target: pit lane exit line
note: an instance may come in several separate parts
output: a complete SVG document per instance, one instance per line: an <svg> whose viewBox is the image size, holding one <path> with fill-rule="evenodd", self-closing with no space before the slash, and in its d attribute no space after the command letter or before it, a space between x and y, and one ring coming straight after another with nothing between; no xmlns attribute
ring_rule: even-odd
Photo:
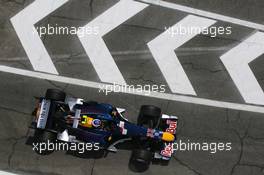
<svg viewBox="0 0 264 175"><path fill-rule="evenodd" d="M148 97L161 99L166 100L170 100L179 102L195 104L214 107L221 108L237 110L244 111L262 113L264 113L264 107L258 106L227 102L212 100L202 98L186 96L182 95L171 94L167 93L151 92L150 95L145 96L144 92L129 91L125 92L120 92L123 93L134 95L144 96ZM40 79L53 81L74 85L86 87L98 89L104 87L111 86L110 84L94 82L90 81L73 78L51 74L44 73L32 71L5 66L0 66L0 72L10 73L13 74L20 75L28 77Z"/></svg>
<svg viewBox="0 0 264 175"><path fill-rule="evenodd" d="M264 31L264 25L236 18L223 15L215 13L202 10L174 3L168 2L161 0L134 0L136 1L144 3L158 6L172 9L177 10L191 14L201 16L212 19L214 19L243 26L255 29Z"/></svg>

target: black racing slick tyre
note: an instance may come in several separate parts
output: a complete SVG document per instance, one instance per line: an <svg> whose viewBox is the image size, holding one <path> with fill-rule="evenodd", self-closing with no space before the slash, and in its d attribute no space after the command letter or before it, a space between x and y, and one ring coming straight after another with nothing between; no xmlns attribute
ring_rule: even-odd
<svg viewBox="0 0 264 175"><path fill-rule="evenodd" d="M48 89L46 92L45 98L51 100L64 102L66 97L66 93L57 89Z"/></svg>
<svg viewBox="0 0 264 175"><path fill-rule="evenodd" d="M161 116L161 109L155 106L149 105L143 105L140 110L138 118L138 125L144 126L142 125L144 125L151 128L155 128L158 124L159 120Z"/></svg>
<svg viewBox="0 0 264 175"><path fill-rule="evenodd" d="M35 133L33 145L34 146L33 149L37 154L42 155L48 155L54 152L54 143L55 143L57 138L57 134L49 131L43 130L36 130Z"/></svg>
<svg viewBox="0 0 264 175"><path fill-rule="evenodd" d="M130 168L134 171L138 172L142 172L148 169L150 164L152 160L153 155L152 154L150 151L142 149L135 149L137 150L133 150L130 161Z"/></svg>

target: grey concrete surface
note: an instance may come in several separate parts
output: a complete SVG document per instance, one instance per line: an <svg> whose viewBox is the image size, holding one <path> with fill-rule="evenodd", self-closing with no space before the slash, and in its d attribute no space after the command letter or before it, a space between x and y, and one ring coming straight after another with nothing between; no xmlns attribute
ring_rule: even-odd
<svg viewBox="0 0 264 175"><path fill-rule="evenodd" d="M112 93L106 96L94 89L13 75L0 72L0 169L23 174L48 174L57 175L78 174L110 175L123 174L140 174L153 175L157 174L204 175L259 175L264 174L264 119L262 114L209 107L118 93ZM232 142L232 149L228 151L220 151L214 154L207 151L178 151L168 166L151 165L150 169L142 173L136 173L130 170L128 164L131 152L127 150L120 150L117 154L111 153L106 157L99 159L83 159L60 152L56 152L49 156L40 156L34 153L29 145L25 144L29 124L32 118L31 113L35 105L34 96L42 96L47 88L59 88L74 96L97 101L110 103L127 109L127 117L134 123L140 106L144 104L150 104L160 106L165 113L179 116L178 140L197 142ZM167 84L163 76L159 70L148 49L146 43L163 32L165 27L169 27L188 14L185 13L155 6L150 6L105 36L104 39L126 81L130 84ZM240 103L245 103L218 57L243 40L254 31L251 29L235 25L231 25L233 29L232 35L213 38L206 36L199 35L175 51L178 55L180 60L194 87L197 91L198 97ZM56 67L61 75L93 81L100 82L99 78L84 51L77 36L44 36L43 41ZM0 64L29 70L33 70L9 20L14 15L33 1L29 0L0 0ZM52 24L75 26L82 26L90 21L117 2L113 0L69 0L71 1L37 24L37 26ZM261 0L252 1L244 0L205 0L201 1L195 0L170 0L172 2L260 23L264 23L262 12L264 4ZM263 88L264 84L263 55L254 61L250 65L258 81ZM217 21L217 25L230 25L230 24ZM171 92L167 87L167 93Z"/></svg>

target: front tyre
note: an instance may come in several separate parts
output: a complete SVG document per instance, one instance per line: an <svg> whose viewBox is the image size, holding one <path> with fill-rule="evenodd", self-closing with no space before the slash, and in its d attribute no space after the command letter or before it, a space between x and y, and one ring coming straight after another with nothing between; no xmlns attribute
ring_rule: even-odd
<svg viewBox="0 0 264 175"><path fill-rule="evenodd" d="M66 93L60 90L56 89L48 89L46 92L45 98L49 100L60 101L60 102L64 102L66 97Z"/></svg>
<svg viewBox="0 0 264 175"><path fill-rule="evenodd" d="M149 167L150 164L152 160L153 155L152 154L150 151L142 149L135 149L137 150L133 150L132 155L130 161L130 168L135 171L137 172L141 172L146 171Z"/></svg>
<svg viewBox="0 0 264 175"><path fill-rule="evenodd" d="M158 124L159 120L161 116L161 109L155 106L149 105L143 105L140 110L137 123L141 126L145 126L151 128L155 128Z"/></svg>

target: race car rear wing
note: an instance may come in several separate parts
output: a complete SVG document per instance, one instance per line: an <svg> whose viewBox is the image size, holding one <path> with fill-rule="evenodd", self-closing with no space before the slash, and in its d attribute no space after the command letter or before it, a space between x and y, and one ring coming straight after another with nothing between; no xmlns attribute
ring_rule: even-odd
<svg viewBox="0 0 264 175"><path fill-rule="evenodd" d="M50 100L43 99L41 103L40 108L39 116L37 116L37 128L44 129L46 125L49 113L51 102Z"/></svg>

